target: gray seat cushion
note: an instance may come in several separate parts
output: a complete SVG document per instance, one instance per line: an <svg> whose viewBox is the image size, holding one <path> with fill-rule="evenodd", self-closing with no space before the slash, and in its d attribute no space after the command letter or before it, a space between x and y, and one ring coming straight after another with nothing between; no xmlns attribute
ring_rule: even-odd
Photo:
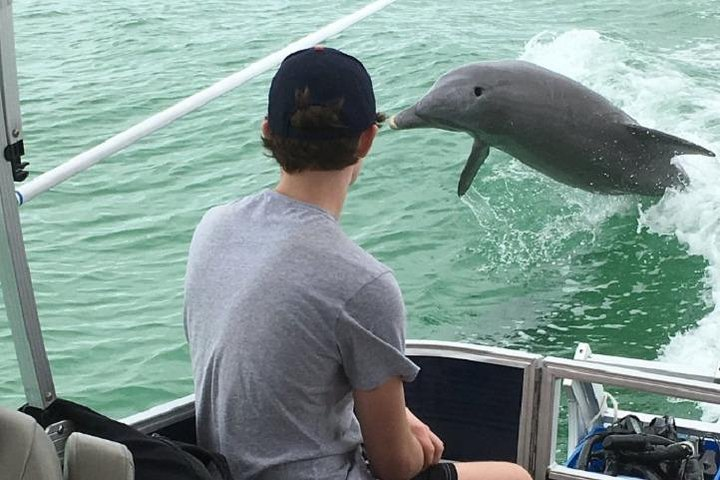
<svg viewBox="0 0 720 480"><path fill-rule="evenodd" d="M74 432L69 437L65 447L64 466L64 480L134 480L134 466L132 454L125 446L119 443L95 437L78 432Z"/></svg>
<svg viewBox="0 0 720 480"><path fill-rule="evenodd" d="M22 480L62 480L60 465L54 446L40 425L31 417L22 413L0 407L0 475L3 479Z"/></svg>

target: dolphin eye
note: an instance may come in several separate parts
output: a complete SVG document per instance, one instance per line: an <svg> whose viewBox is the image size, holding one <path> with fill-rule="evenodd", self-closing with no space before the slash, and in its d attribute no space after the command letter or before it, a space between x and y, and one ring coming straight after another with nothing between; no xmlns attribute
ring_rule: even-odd
<svg viewBox="0 0 720 480"><path fill-rule="evenodd" d="M483 93L483 89L480 87L475 87L474 89L474 93L476 97L480 97Z"/></svg>

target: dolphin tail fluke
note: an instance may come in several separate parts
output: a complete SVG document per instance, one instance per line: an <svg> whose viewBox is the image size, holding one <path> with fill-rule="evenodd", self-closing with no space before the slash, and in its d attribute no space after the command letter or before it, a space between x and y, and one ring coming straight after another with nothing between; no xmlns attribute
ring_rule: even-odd
<svg viewBox="0 0 720 480"><path fill-rule="evenodd" d="M686 140L663 132L638 125L627 125L628 130L634 135L638 136L649 143L653 144L662 151L670 153L674 156L686 154L693 155L702 155L711 157L715 157L715 153L705 148Z"/></svg>
<svg viewBox="0 0 720 480"><path fill-rule="evenodd" d="M461 197L466 193L473 181L479 169L489 154L489 145L479 139L475 139L472 149L465 166L461 174L458 186L458 196Z"/></svg>

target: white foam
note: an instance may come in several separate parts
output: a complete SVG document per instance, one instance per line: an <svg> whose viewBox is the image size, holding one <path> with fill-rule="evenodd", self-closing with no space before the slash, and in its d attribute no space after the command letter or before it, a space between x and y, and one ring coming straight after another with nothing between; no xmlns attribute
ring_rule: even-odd
<svg viewBox="0 0 720 480"><path fill-rule="evenodd" d="M680 51L644 53L590 30L573 30L559 34L544 31L529 41L521 57L576 79L604 95L644 125L661 129L695 142L720 153L720 88L715 82L685 74L682 70L709 71L708 78L720 69L720 49L718 45L697 44ZM686 246L690 254L702 256L707 262L706 279L707 290L697 294L708 302L711 313L698 321L696 326L669 339L669 343L658 350L662 361L690 365L712 375L720 362L720 161L706 157L686 156L676 160L686 171L692 183L682 192L669 191L660 201L639 214L639 228L658 235L673 235ZM720 405L702 405L705 420L720 420Z"/></svg>
<svg viewBox="0 0 720 480"><path fill-rule="evenodd" d="M488 263L488 269L494 264L513 265L530 270L539 262L554 261L566 242L573 238L579 239L580 244L592 243L597 232L610 217L619 213L626 213L635 207L631 197L614 196L601 196L563 185L518 162L505 162L502 168L493 170L491 176L485 169L483 182L499 184L494 190L506 190L502 198L486 198L473 186L462 200L471 210L479 223L485 232L493 232L498 236L493 243L499 246L499 257ZM602 80L616 76L616 71L610 71L608 65L618 64L617 57L624 57L623 45L610 43L597 32L589 30L573 30L559 35L548 32L542 32L529 41L521 58L541 65L568 76L612 98L613 90ZM544 208L552 209L542 218L537 218L531 213L518 211L514 188L520 178L529 190L533 190L534 198L546 198Z"/></svg>
<svg viewBox="0 0 720 480"><path fill-rule="evenodd" d="M508 187L502 198L490 197L484 195L473 186L461 200L474 215L485 236L494 237L490 242L497 247L497 255L479 269L486 270L512 265L531 272L538 264L550 262L555 263L567 248L567 242L582 245L592 244L598 232L609 218L620 212L632 211L634 205L623 197L601 197L585 192L557 185L547 186L548 179L539 180L538 193L532 198L543 198L548 202L544 207L553 209L542 216L535 215L531 209L521 211L517 206L523 202L513 199L513 191ZM524 175L519 174L508 180L508 184L513 184ZM560 200L553 201L552 196L558 196ZM524 166L526 177L531 175ZM484 182L498 181L485 178Z"/></svg>
<svg viewBox="0 0 720 480"><path fill-rule="evenodd" d="M678 194L666 195L658 204L641 213L640 226L646 226L652 231L662 234L674 235L687 246L690 254L703 256L708 262L705 282L709 290L698 294L704 296L707 303L712 309L711 313L699 320L694 328L674 336L660 351L660 357L667 362L691 365L710 375L714 374L720 362L720 189L718 185L720 178L720 165L697 159L688 159L682 162L691 179L691 186L688 190ZM703 420L714 421L720 420L720 405L703 404Z"/></svg>

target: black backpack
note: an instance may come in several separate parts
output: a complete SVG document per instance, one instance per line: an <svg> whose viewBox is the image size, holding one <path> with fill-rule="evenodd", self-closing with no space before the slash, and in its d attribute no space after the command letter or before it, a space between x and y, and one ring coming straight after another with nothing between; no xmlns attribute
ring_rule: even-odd
<svg viewBox="0 0 720 480"><path fill-rule="evenodd" d="M59 421L68 420L72 422L75 431L117 442L126 446L132 454L135 467L135 480L233 480L226 459L219 453L211 452L192 444L174 441L156 434L147 435L125 424L113 420L86 407L64 399L56 399L47 409L42 410L26 405L19 410L33 417L44 428Z"/></svg>

